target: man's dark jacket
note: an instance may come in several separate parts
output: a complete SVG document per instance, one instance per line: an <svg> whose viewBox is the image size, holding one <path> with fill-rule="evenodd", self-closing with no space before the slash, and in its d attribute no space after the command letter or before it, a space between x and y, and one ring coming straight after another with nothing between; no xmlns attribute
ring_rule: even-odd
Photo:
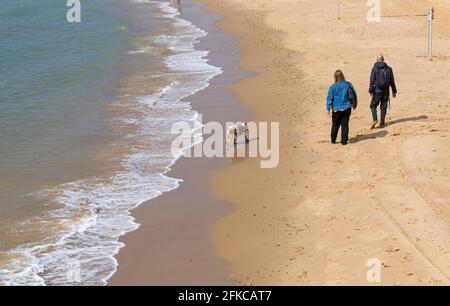
<svg viewBox="0 0 450 306"><path fill-rule="evenodd" d="M395 95L397 92L397 90L395 82L394 75L392 68L387 65L386 63L382 62L378 62L374 64L374 65L371 72L370 81L369 93L371 93L371 94L375 93L376 87L376 79L378 75L379 70L382 69L388 69L389 73L391 77L391 82L390 87L392 87L392 91Z"/></svg>

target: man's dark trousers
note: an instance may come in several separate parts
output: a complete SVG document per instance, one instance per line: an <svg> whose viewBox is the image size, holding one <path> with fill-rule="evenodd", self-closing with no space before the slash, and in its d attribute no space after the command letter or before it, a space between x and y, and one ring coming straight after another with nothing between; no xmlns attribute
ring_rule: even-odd
<svg viewBox="0 0 450 306"><path fill-rule="evenodd" d="M389 89L384 90L376 88L370 107L372 113L373 121L378 121L377 111L377 107L381 104L381 120L380 124L385 126L385 120L390 96L390 92Z"/></svg>
<svg viewBox="0 0 450 306"><path fill-rule="evenodd" d="M332 115L332 123L331 140L334 144L335 143L340 128L342 129L341 134L342 144L347 144L348 140L349 130L349 122L351 114L351 108L349 108L349 109L341 111L333 112Z"/></svg>

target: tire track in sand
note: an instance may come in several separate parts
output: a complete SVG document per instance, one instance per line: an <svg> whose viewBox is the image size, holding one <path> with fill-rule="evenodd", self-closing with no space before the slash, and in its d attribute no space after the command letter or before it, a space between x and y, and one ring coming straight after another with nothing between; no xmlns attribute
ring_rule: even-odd
<svg viewBox="0 0 450 306"><path fill-rule="evenodd" d="M450 229L450 221L444 214L439 207L435 203L431 197L422 189L412 177L409 172L402 159L400 153L400 145L399 141L394 141L394 158L403 177L408 183L422 198L430 207L439 218L446 223L446 224Z"/></svg>
<svg viewBox="0 0 450 306"><path fill-rule="evenodd" d="M377 185L381 185L379 181L371 183L369 178L371 173L365 169L371 169L382 173L382 175L396 178L395 173L395 163L391 168L389 164L379 160L380 154L384 154L385 150L380 150L380 148L386 149L389 144L384 142L382 143L377 139L373 139L370 146L365 146L366 151L363 151L363 143L357 144L357 155L361 158L363 162L358 163L359 171L361 175L361 186L369 195L373 205L383 216L401 235L426 262L440 275L448 282L450 278L446 268L443 268L441 262L438 264L436 259L429 255L430 243L434 251L440 249L439 241L419 239L418 237L423 238L423 229L411 222L402 215L403 213L399 211L401 204L389 201L389 209L383 202L390 198L389 195L390 191L387 191L384 199L377 195ZM411 183L403 175L404 169L399 169L405 186L398 186L404 190L411 188L422 198ZM411 219L419 218L421 213L413 209L409 209L412 214ZM384 188L388 183L386 178L379 189L384 191L390 189ZM438 220L426 220L427 223L444 222L440 216ZM427 231L425 236L437 236L438 234ZM427 247L421 245L418 241L426 241ZM432 209L435 218L437 213ZM431 214L427 214L428 218L432 218ZM397 162L398 155L394 160ZM394 151L395 155L400 153ZM380 169L380 165L385 166ZM439 251L437 257L441 255ZM363 153L369 156L367 158Z"/></svg>

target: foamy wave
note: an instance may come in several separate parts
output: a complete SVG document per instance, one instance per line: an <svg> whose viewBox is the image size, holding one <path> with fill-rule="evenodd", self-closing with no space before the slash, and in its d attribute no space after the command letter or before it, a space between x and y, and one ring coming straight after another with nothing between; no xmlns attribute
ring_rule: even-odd
<svg viewBox="0 0 450 306"><path fill-rule="evenodd" d="M30 255L25 252L20 252L8 252L0 253L0 266L2 267L0 270L0 276L1 284L7 286L18 285L39 286L44 285L44 280L38 275L39 267L37 261L35 257Z"/></svg>
<svg viewBox="0 0 450 306"><path fill-rule="evenodd" d="M176 35L161 35L154 43L161 44L174 52L166 58L167 73L173 79L172 83L155 94L137 99L137 103L152 111L143 110L144 118L121 118L122 122L129 122L140 127L136 133L128 136L134 140L142 139L122 163L124 170L109 178L95 178L69 183L47 191L46 194L58 194L57 200L63 207L53 212L48 216L48 222L57 222L58 228L62 229L58 239L17 249L7 254L13 258L0 267L0 284L15 285L104 285L115 272L118 264L115 256L124 245L118 239L126 233L136 230L139 226L129 212L146 201L159 196L163 193L178 188L182 180L165 176L171 166L184 154L181 150L172 155L170 145L175 135L170 133L172 124L178 121L190 122L193 130L198 130L200 125L198 113L191 109L190 103L182 100L207 87L211 79L222 72L220 68L210 65L206 58L208 51L198 51L194 49L195 43L207 33L187 21L180 18L176 9L164 2L146 1L159 7L164 18L173 18ZM151 51L145 47L129 54L143 54ZM147 137L153 137L154 142L152 148L148 148Z"/></svg>
<svg viewBox="0 0 450 306"><path fill-rule="evenodd" d="M142 47L137 49L129 52L130 55L143 54L151 54L155 49L153 47L149 46L144 46Z"/></svg>

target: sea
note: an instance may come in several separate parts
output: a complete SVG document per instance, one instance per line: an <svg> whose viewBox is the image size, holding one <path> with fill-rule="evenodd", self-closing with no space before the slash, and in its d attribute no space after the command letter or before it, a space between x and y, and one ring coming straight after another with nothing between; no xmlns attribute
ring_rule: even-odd
<svg viewBox="0 0 450 306"><path fill-rule="evenodd" d="M194 132L199 128L199 113L192 108L188 98L208 86L211 79L222 73L222 69L208 63L208 51L196 49L196 42L208 33L183 18L182 12L168 1L130 0L80 0L80 22L68 22L67 13L71 8L66 0L1 0L0 6L0 285L105 285L116 270L118 263L115 256L124 245L119 238L140 227L129 212L147 201L179 187L182 180L169 176L170 167L184 154L181 150L173 152L171 142L178 136L170 130L175 122L188 122Z"/></svg>

